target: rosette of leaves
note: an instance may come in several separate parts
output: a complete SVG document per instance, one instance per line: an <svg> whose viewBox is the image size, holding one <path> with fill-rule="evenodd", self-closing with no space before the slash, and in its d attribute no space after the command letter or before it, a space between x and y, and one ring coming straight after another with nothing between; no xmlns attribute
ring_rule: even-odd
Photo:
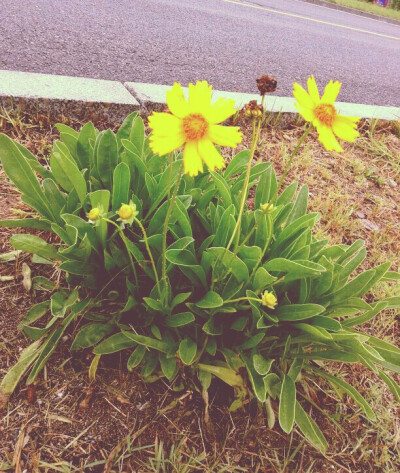
<svg viewBox="0 0 400 473"><path fill-rule="evenodd" d="M368 302L363 298L378 281L399 281L399 273L391 271L389 262L360 273L357 269L367 255L361 239L350 245L329 246L327 240L317 240L311 232L320 215L307 212L308 188L294 182L278 193L275 172L270 163L258 163L251 170L248 190L254 189L254 211L247 207L241 220L239 237L234 246L227 248L238 218L240 198L249 151L239 152L222 173L207 172L194 178L185 175L180 183L168 226L166 257L168 279L157 284L148 256L147 242L160 275L162 262L162 232L173 187L180 174L182 155L160 157L151 153L141 117L131 113L116 134L109 130L100 132L89 122L79 133L64 125L57 125L61 138L54 145L49 165L42 165L27 149L0 134L0 158L5 172L21 192L21 200L32 208L32 218L0 221L0 226L32 228L46 234L15 234L10 241L15 248L32 254L35 262L52 264L66 275L62 287L43 277L33 279L35 289L49 292L48 300L31 307L21 324L21 330L34 341L2 381L2 395L9 396L28 370L27 384L33 383L67 330L74 334L71 350L92 350L95 355L89 372L93 376L101 356L124 350L130 350L127 366L129 370L139 367L144 380L153 381L162 376L173 382L183 370L199 390L207 390L215 377L232 387L236 397L231 409L239 408L244 397L252 396L266 405L270 426L276 416L282 429L288 434L295 424L316 448L325 451L328 443L296 394L311 380L322 378L355 401L370 421L376 418L370 406L354 387L325 369L326 362L361 363L380 377L400 401L400 388L388 372L400 372L400 349L356 328L383 310L400 308L400 297ZM146 229L146 237L135 224L121 226L124 236L104 218L93 226L86 217L92 206L101 208L106 218L118 224L117 208L131 200L135 203L140 221ZM261 305L263 291L273 292L278 302L274 309ZM45 235L57 235L56 243L50 244ZM267 212L260 209L263 203L272 203ZM277 400L279 407L275 414L271 400Z"/></svg>

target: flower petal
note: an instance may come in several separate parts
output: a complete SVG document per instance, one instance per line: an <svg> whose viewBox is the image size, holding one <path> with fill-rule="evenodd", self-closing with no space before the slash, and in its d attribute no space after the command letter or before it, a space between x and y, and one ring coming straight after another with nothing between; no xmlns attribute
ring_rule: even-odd
<svg viewBox="0 0 400 473"><path fill-rule="evenodd" d="M168 107L172 114L179 118L183 118L185 116L189 114L189 106L184 96L182 86L178 83L174 83L172 89L166 92L166 99Z"/></svg>
<svg viewBox="0 0 400 473"><path fill-rule="evenodd" d="M309 108L302 106L297 102L294 103L294 104L298 112L305 120L310 122L313 121L314 117L314 115L313 111Z"/></svg>
<svg viewBox="0 0 400 473"><path fill-rule="evenodd" d="M223 158L213 145L209 139L204 139L199 141L198 142L198 149L201 157L211 171L214 171L214 169L221 169L225 167L225 162Z"/></svg>
<svg viewBox="0 0 400 473"><path fill-rule="evenodd" d="M234 108L235 100L229 99L220 98L213 103L212 102L210 109L208 117L209 122L213 124L220 123L224 121L235 113L236 109Z"/></svg>
<svg viewBox="0 0 400 473"><path fill-rule="evenodd" d="M313 74L312 76L308 78L307 83L308 91L311 97L314 101L315 103L319 103L320 101L320 97L317 85Z"/></svg>
<svg viewBox="0 0 400 473"><path fill-rule="evenodd" d="M319 125L317 128L319 135L319 140L328 152L334 150L338 152L342 152L343 150L342 148L335 137L331 128L327 127L328 126Z"/></svg>
<svg viewBox="0 0 400 473"><path fill-rule="evenodd" d="M148 122L150 127L157 135L164 136L169 136L172 134L181 134L181 121L176 117L172 115L167 113L163 113L153 112L149 117Z"/></svg>
<svg viewBox="0 0 400 473"><path fill-rule="evenodd" d="M347 141L352 142L359 136L359 132L354 128L356 128L356 124L353 117L337 116L333 123L332 128L333 132L340 138Z"/></svg>
<svg viewBox="0 0 400 473"><path fill-rule="evenodd" d="M293 90L293 95L301 107L313 108L316 105L314 101L307 92L300 84L296 83L294 83Z"/></svg>
<svg viewBox="0 0 400 473"><path fill-rule="evenodd" d="M242 141L242 134L239 130L239 127L231 127L219 125L210 125L208 132L208 138L214 143L223 146L228 146L234 148Z"/></svg>
<svg viewBox="0 0 400 473"><path fill-rule="evenodd" d="M196 176L199 172L203 172L202 160L197 147L197 142L191 141L192 142L187 142L184 148L183 157L184 169L184 173L190 176Z"/></svg>
<svg viewBox="0 0 400 473"><path fill-rule="evenodd" d="M149 142L150 147L152 151L160 156L162 156L180 148L184 143L185 139L182 133L178 133L165 135L162 135L158 133L154 133L150 135Z"/></svg>
<svg viewBox="0 0 400 473"><path fill-rule="evenodd" d="M207 116L210 110L212 86L208 85L208 81L197 81L195 85L191 83L189 85L189 107L190 113L195 114L202 114L203 116Z"/></svg>
<svg viewBox="0 0 400 473"><path fill-rule="evenodd" d="M330 80L328 84L327 84L325 88L324 93L321 99L322 102L327 103L333 104L337 98L338 95L342 84L339 82Z"/></svg>

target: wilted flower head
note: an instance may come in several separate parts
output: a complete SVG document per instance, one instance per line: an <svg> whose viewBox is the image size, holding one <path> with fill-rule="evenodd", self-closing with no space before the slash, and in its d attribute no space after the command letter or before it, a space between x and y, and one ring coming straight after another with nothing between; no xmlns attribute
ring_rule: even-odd
<svg viewBox="0 0 400 473"><path fill-rule="evenodd" d="M139 213L136 208L136 205L131 200L129 204L122 204L118 211L118 214L120 218L118 220L123 222L124 223L132 224L134 219L138 214Z"/></svg>
<svg viewBox="0 0 400 473"><path fill-rule="evenodd" d="M182 86L177 82L166 94L167 103L170 113L160 113L154 112L149 118L149 127L153 130L150 139L150 146L153 152L161 156L167 154L184 146L183 157L184 173L194 176L203 171L203 162L211 170L220 169L225 166L225 161L213 144L235 148L243 139L238 127L225 127L218 124L224 121L235 113L234 100L220 98L211 104L212 87L205 81L198 82L189 85L189 97L188 102L184 96Z"/></svg>
<svg viewBox="0 0 400 473"><path fill-rule="evenodd" d="M262 300L262 305L263 305L271 309L274 309L277 304L277 299L275 295L271 292L265 291L262 295L261 302Z"/></svg>
<svg viewBox="0 0 400 473"><path fill-rule="evenodd" d="M339 93L341 86L340 82L331 80L325 87L324 94L320 97L316 82L313 75L307 80L308 92L301 86L297 83L294 84L293 94L296 100L295 105L298 111L306 121L311 122L317 129L319 136L319 140L328 151L334 150L340 152L343 150L336 138L335 135L341 139L352 142L359 136L357 129L357 123L361 118L339 115L334 105L334 103Z"/></svg>
<svg viewBox="0 0 400 473"><path fill-rule="evenodd" d="M263 96L268 93L271 93L275 91L277 87L277 83L276 79L268 75L264 75L257 79L256 80L257 86L261 96Z"/></svg>
<svg viewBox="0 0 400 473"><path fill-rule="evenodd" d="M258 104L256 100L251 100L250 102L244 105L244 112L245 118L261 118L263 113L263 109L262 105Z"/></svg>

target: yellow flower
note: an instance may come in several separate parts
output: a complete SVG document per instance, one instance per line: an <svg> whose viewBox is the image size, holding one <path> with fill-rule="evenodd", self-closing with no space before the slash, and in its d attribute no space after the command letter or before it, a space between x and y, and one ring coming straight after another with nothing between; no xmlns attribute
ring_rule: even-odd
<svg viewBox="0 0 400 473"><path fill-rule="evenodd" d="M263 305L271 309L274 309L277 304L277 300L276 296L273 293L266 291L262 294L261 302L262 300L262 305Z"/></svg>
<svg viewBox="0 0 400 473"><path fill-rule="evenodd" d="M122 204L118 210L118 214L120 218L119 220L125 223L127 223L132 224L134 219L138 214L139 213L136 208L136 204L131 201L130 202L129 204Z"/></svg>
<svg viewBox="0 0 400 473"><path fill-rule="evenodd" d="M339 93L341 86L340 82L331 80L325 87L324 94L320 97L314 76L312 76L307 80L308 92L301 86L297 83L294 84L293 94L296 100L295 105L298 111L306 121L310 122L316 127L319 134L319 140L328 151L334 150L339 152L344 151L334 135L346 141L353 142L359 135L357 129L357 123L361 118L339 115L334 105L334 103Z"/></svg>
<svg viewBox="0 0 400 473"><path fill-rule="evenodd" d="M88 218L91 222L95 222L97 220L101 217L101 210L99 207L95 207L91 209L87 216Z"/></svg>
<svg viewBox="0 0 400 473"><path fill-rule="evenodd" d="M153 113L149 118L149 126L152 130L150 141L150 146L153 152L161 156L167 154L184 146L183 157L184 173L194 176L203 171L203 161L210 170L223 168L225 164L224 160L213 144L234 147L243 139L238 127L225 127L217 124L224 121L235 113L234 100L221 98L211 103L212 87L205 81L189 84L189 100L185 99L181 85L177 82L166 94L167 103L170 113Z"/></svg>

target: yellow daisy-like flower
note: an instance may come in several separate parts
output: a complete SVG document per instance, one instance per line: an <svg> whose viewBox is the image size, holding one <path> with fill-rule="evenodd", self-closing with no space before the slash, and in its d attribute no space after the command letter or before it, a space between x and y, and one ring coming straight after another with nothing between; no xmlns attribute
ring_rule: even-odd
<svg viewBox="0 0 400 473"><path fill-rule="evenodd" d="M339 115L334 105L342 84L340 82L331 80L325 87L324 94L320 97L317 85L313 75L307 80L308 92L298 83L294 84L293 94L296 100L295 107L305 120L312 123L316 127L319 134L319 140L328 151L334 150L340 152L344 151L334 135L346 141L353 142L359 135L357 129L357 123L361 118Z"/></svg>
<svg viewBox="0 0 400 473"><path fill-rule="evenodd" d="M224 146L236 147L243 139L238 127L226 127L217 124L224 121L235 113L234 100L221 98L211 103L212 86L208 85L207 81L199 81L195 84L189 84L189 100L185 99L181 85L177 82L166 94L167 103L170 113L160 113L154 112L149 118L149 126L152 130L150 141L150 146L153 152L161 156L167 154L184 146L183 157L184 173L194 176L203 171L203 161L210 170L220 169L225 166L224 160L213 144Z"/></svg>

